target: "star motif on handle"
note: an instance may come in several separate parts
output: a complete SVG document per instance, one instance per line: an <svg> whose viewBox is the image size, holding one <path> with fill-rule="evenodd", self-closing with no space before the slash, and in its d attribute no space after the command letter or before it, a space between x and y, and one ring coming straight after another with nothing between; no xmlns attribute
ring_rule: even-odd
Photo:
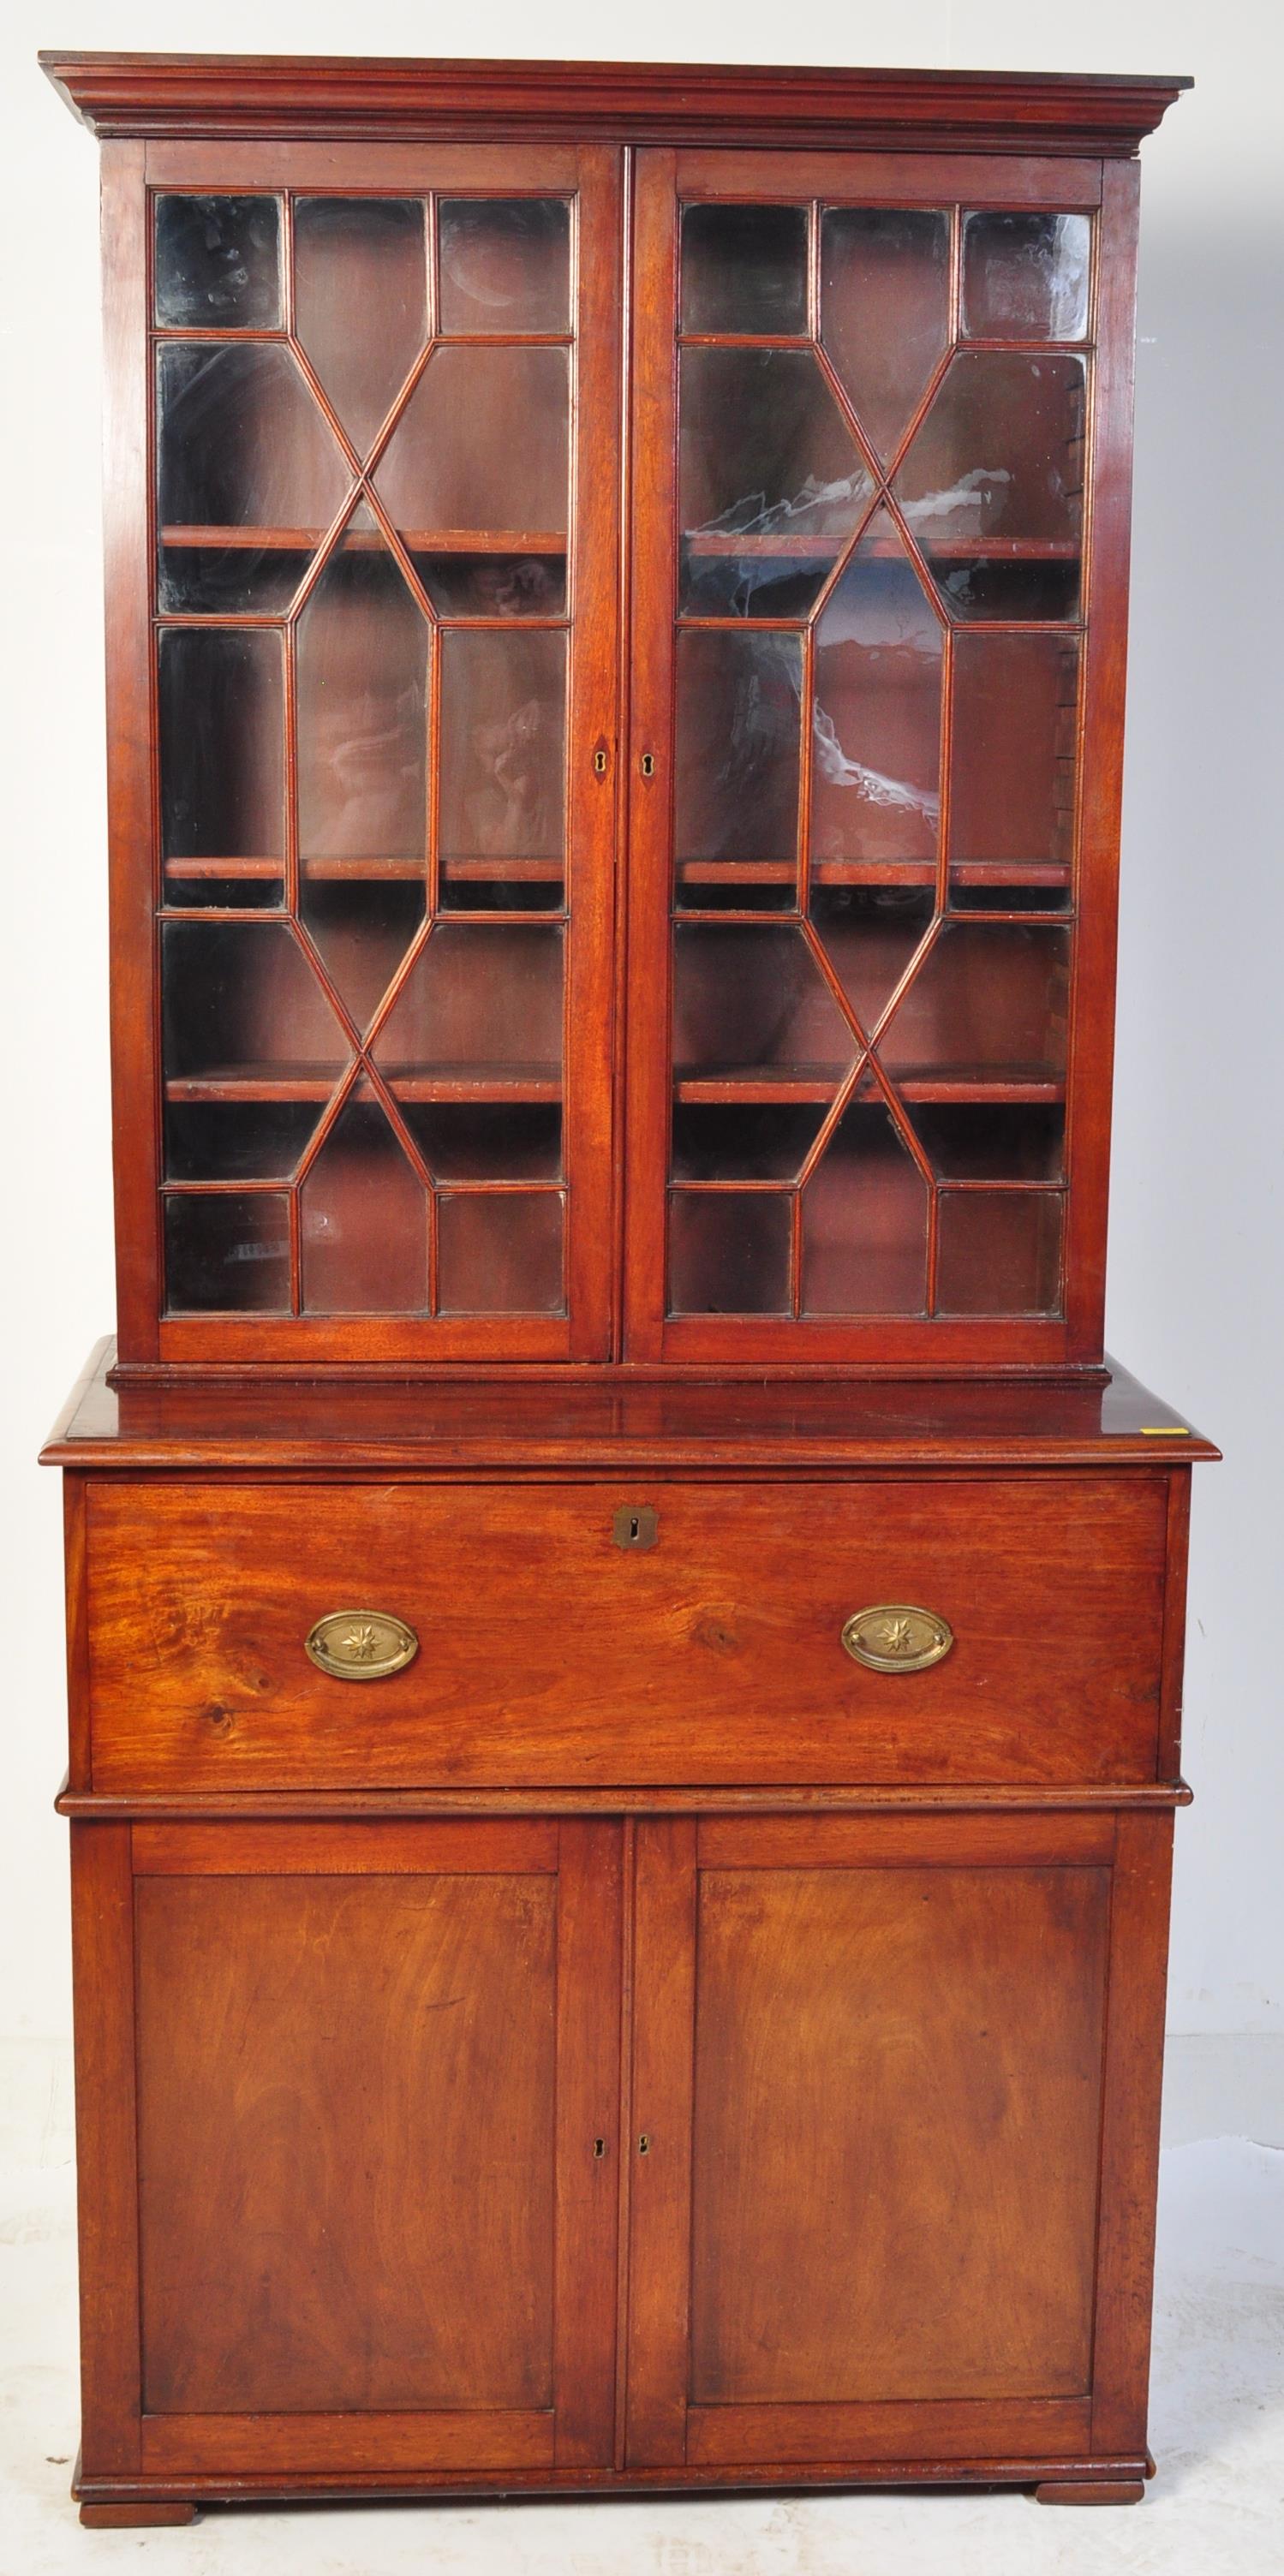
<svg viewBox="0 0 1284 2576"><path fill-rule="evenodd" d="M371 1623L361 1623L349 1629L343 1640L343 1650L353 1662L368 1662L374 1660L378 1652L378 1633Z"/></svg>
<svg viewBox="0 0 1284 2576"><path fill-rule="evenodd" d="M913 1651L913 1634L912 1623L908 1618L900 1617L887 1621L884 1632L884 1652L893 1655L904 1654Z"/></svg>

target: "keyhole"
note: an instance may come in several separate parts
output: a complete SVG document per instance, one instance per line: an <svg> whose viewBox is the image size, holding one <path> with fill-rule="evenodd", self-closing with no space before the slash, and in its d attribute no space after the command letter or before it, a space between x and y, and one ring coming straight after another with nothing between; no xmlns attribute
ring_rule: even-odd
<svg viewBox="0 0 1284 2576"><path fill-rule="evenodd" d="M640 762L641 773L644 779L651 779L655 771L655 755L648 751L642 754Z"/></svg>
<svg viewBox="0 0 1284 2576"><path fill-rule="evenodd" d="M648 2133L642 2133L639 2137L638 2145L639 2153L643 2155L649 2153L651 2143Z"/></svg>
<svg viewBox="0 0 1284 2576"><path fill-rule="evenodd" d="M593 2143L593 2155L595 2160L601 2160L606 2154L606 2140L602 2137L596 2137Z"/></svg>

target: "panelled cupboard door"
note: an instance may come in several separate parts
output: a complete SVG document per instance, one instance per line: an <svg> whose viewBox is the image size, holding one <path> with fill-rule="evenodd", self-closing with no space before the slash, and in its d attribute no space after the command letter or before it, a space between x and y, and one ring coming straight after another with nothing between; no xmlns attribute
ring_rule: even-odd
<svg viewBox="0 0 1284 2576"><path fill-rule="evenodd" d="M97 2024L81 2068L80 2139L85 2196L85 2474L511 2469L609 2464L613 2431L620 1903L619 1828L593 1822L481 1821L87 1826L76 1832L76 1933Z"/></svg>
<svg viewBox="0 0 1284 2576"><path fill-rule="evenodd" d="M1051 2461L1144 2447L1151 2224L1162 2024L1168 1817L675 1818L638 1824L627 2450L629 2464L725 2468L958 2459Z"/></svg>
<svg viewBox="0 0 1284 2576"><path fill-rule="evenodd" d="M1121 711L1135 172L1096 161L689 150L640 154L635 239L628 1328L632 1356L687 1361L1018 1363L1099 1358Z"/></svg>
<svg viewBox="0 0 1284 2576"><path fill-rule="evenodd" d="M119 1158L123 1357L176 1361L592 1359L610 1352L611 1048L616 710L619 158L604 147L309 146L167 147L110 210L114 382L153 423L151 486L113 490L114 563L131 562L135 616L112 621L113 684L140 716L117 750L112 809L122 898L115 1063L121 1103L161 1102ZM156 816L151 888L139 904L141 818Z"/></svg>

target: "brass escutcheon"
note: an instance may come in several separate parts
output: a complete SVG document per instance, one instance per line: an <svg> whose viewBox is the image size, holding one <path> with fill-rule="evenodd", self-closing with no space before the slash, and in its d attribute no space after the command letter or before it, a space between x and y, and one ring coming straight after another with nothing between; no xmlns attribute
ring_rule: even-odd
<svg viewBox="0 0 1284 2576"><path fill-rule="evenodd" d="M941 1615L911 1604L878 1604L856 1612L846 1621L841 1632L841 1645L853 1659L872 1670L887 1673L918 1672L938 1662L950 1651L955 1639L951 1626Z"/></svg>
<svg viewBox="0 0 1284 2576"><path fill-rule="evenodd" d="M316 1666L330 1676L347 1680L367 1681L386 1677L403 1669L418 1653L419 1641L416 1632L399 1618L370 1609L332 1611L317 1621L305 1639L305 1651Z"/></svg>

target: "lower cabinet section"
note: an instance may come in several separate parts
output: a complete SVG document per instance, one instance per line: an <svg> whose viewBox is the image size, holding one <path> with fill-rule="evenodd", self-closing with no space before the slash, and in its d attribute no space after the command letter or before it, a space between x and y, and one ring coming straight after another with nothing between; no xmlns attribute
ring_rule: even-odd
<svg viewBox="0 0 1284 2576"><path fill-rule="evenodd" d="M79 1822L74 1831L85 2392L82 2491L206 2493L843 2477L916 2472L1028 2476L1142 2461L1170 1814L1097 1811L139 1823Z"/></svg>
<svg viewBox="0 0 1284 2576"><path fill-rule="evenodd" d="M536 2468L609 2464L613 2446L621 1895L619 1826L506 1819L462 1823L210 1824L78 1828L75 1884L83 2048L118 2052L111 2097L81 2062L81 2154L88 2208L85 2464L224 2474ZM94 2225L94 2201L115 2198L115 2224ZM136 2167L136 2229L125 2167Z"/></svg>

